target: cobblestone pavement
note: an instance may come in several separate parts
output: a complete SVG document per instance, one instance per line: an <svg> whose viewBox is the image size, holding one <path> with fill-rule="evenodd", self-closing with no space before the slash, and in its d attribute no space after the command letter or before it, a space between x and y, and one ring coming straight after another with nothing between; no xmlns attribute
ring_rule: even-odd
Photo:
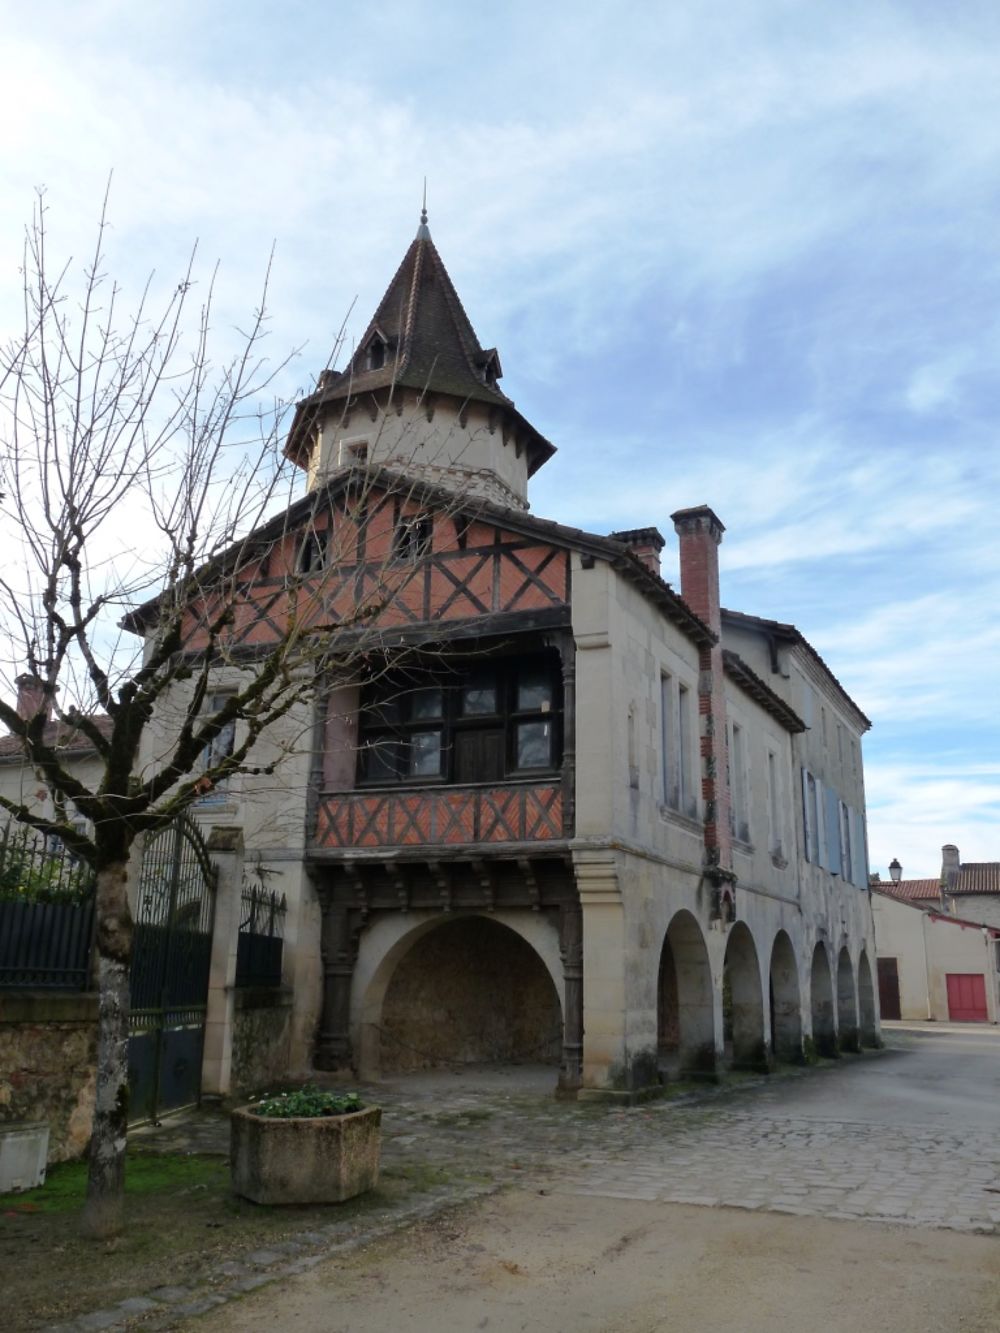
<svg viewBox="0 0 1000 1333"><path fill-rule="evenodd" d="M912 1225L1000 1233L1000 1115L993 1085L1000 1075L1000 1040L995 1032L923 1035L894 1032L887 1052L767 1081L761 1078L686 1101L660 1101L632 1107L562 1103L551 1100L551 1071L427 1076L369 1090L384 1105L384 1159L387 1165L421 1162L446 1168L457 1177L492 1184L518 1183L563 1193L679 1202L838 1218L864 1218ZM223 1117L202 1115L165 1122L154 1134L158 1147L227 1152L228 1127ZM951 1061L974 1073L960 1088ZM981 1062L983 1083L974 1080Z"/></svg>

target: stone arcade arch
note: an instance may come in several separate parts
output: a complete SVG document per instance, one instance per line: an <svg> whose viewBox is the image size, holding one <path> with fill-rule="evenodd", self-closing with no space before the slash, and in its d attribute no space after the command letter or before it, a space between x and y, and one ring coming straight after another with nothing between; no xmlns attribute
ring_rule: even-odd
<svg viewBox="0 0 1000 1333"><path fill-rule="evenodd" d="M732 1069L767 1070L770 1066L770 1054L765 1039L763 1001L758 956L751 932L744 922L737 922L729 929L724 964L723 992L727 1002L724 1016L726 1045Z"/></svg>
<svg viewBox="0 0 1000 1333"><path fill-rule="evenodd" d="M531 922L515 922L512 912L505 921L477 914L444 917L439 914L401 929L398 922L386 922L380 938L374 931L360 955L356 979L356 1013L360 1013L359 1071L362 1078L427 1069L486 1064L543 1063L558 1067L562 1037L562 1013L557 987L558 945L556 932L536 917Z"/></svg>
<svg viewBox="0 0 1000 1333"><path fill-rule="evenodd" d="M816 944L812 957L811 972L811 996L812 1038L816 1054L832 1058L839 1054L836 1037L831 969L826 945L821 941Z"/></svg>
<svg viewBox="0 0 1000 1333"><path fill-rule="evenodd" d="M801 1063L803 1058L801 992L797 962L790 938L782 929L776 935L771 955L769 991L772 1043L773 1054L777 1060L792 1063Z"/></svg>
<svg viewBox="0 0 1000 1333"><path fill-rule="evenodd" d="M842 1051L856 1052L860 1049L860 1045L853 969L848 949L845 945L840 951L837 969L837 1002L839 1045Z"/></svg>
<svg viewBox="0 0 1000 1333"><path fill-rule="evenodd" d="M860 1018L860 1042L863 1047L876 1048L880 1044L878 1035L876 1009L872 974L866 953L862 949L858 965L858 987Z"/></svg>
<svg viewBox="0 0 1000 1333"><path fill-rule="evenodd" d="M714 1075L716 1066L715 1026L711 967L707 948L699 925L691 913L681 909L673 918L666 933L661 952L658 983L658 1042L661 1068L692 1074Z"/></svg>

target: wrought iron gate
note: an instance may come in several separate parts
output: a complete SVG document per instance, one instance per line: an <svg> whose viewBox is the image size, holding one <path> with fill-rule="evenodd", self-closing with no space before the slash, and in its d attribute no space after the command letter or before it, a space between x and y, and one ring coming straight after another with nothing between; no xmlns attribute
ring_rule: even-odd
<svg viewBox="0 0 1000 1333"><path fill-rule="evenodd" d="M146 845L139 882L132 967L129 1054L130 1118L133 1122L157 1118L159 1113L199 1101L212 938L216 873L195 823L184 816L158 833Z"/></svg>

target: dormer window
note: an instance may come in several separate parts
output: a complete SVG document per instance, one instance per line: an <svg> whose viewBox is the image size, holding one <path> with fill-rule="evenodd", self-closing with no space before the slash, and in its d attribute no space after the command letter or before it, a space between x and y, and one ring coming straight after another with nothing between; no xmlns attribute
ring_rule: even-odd
<svg viewBox="0 0 1000 1333"><path fill-rule="evenodd" d="M496 349L489 349L481 353L480 370L484 383L490 387L495 387L497 382L502 376L502 372L498 354Z"/></svg>
<svg viewBox="0 0 1000 1333"><path fill-rule="evenodd" d="M366 370L377 370L383 368L386 363L387 340L376 330L372 335L367 347L365 358Z"/></svg>

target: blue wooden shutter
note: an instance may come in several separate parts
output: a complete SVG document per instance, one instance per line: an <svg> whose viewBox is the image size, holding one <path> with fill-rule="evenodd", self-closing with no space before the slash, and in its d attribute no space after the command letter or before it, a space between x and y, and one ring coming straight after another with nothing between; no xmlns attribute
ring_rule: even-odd
<svg viewBox="0 0 1000 1333"><path fill-rule="evenodd" d="M832 788L826 787L825 792L825 799L827 846L827 861L828 869L834 874L840 874L842 868L840 828L840 803L838 795Z"/></svg>

